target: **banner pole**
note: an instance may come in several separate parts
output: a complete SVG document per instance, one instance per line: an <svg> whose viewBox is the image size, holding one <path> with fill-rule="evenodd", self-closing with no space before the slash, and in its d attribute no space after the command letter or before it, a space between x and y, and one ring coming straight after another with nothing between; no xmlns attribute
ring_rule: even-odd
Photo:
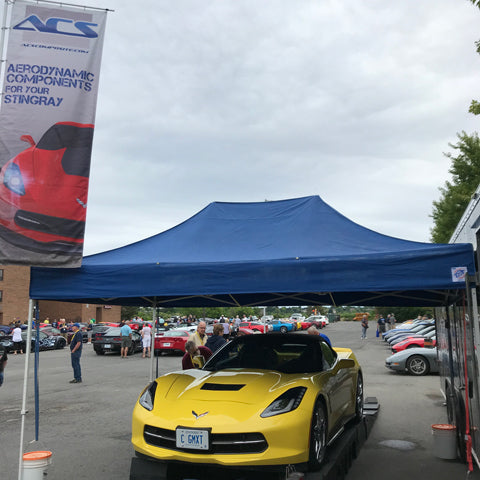
<svg viewBox="0 0 480 480"><path fill-rule="evenodd" d="M24 435L25 425L25 417L27 412L26 407L29 363L29 357L31 350L32 322L33 312L33 300L29 299L27 337L25 351L25 357L24 378L22 402L21 415L21 430L20 437L19 460L18 480L22 480Z"/></svg>
<svg viewBox="0 0 480 480"><path fill-rule="evenodd" d="M57 5L61 7L63 6L76 7L82 9L97 10L110 12L114 12L115 11L107 8L96 7L83 5L68 3L62 1L46 0L35 0L37 4L38 3L44 3L53 4Z"/></svg>

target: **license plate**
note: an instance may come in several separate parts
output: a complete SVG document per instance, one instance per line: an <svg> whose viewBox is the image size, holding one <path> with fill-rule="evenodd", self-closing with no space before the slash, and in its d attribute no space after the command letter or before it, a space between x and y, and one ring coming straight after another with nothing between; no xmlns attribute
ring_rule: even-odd
<svg viewBox="0 0 480 480"><path fill-rule="evenodd" d="M176 428L176 444L177 448L182 448L200 450L209 450L209 430L194 429Z"/></svg>
<svg viewBox="0 0 480 480"><path fill-rule="evenodd" d="M170 347L171 345L171 343L163 343L163 346L166 347Z"/></svg>
<svg viewBox="0 0 480 480"><path fill-rule="evenodd" d="M104 344L104 348L106 349L110 349L112 347L111 344Z"/></svg>

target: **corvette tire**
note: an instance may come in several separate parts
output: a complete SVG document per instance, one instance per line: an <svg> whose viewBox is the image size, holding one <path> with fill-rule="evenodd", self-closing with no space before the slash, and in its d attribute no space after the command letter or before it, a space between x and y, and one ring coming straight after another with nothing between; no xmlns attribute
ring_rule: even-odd
<svg viewBox="0 0 480 480"><path fill-rule="evenodd" d="M327 416L323 402L317 399L312 416L310 435L309 460L309 468L312 470L318 470L324 461L325 460L327 443Z"/></svg>

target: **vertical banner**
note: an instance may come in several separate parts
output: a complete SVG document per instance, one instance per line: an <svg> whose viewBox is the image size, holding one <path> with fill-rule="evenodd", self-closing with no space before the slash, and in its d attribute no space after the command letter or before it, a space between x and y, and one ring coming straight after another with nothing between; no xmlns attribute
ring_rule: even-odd
<svg viewBox="0 0 480 480"><path fill-rule="evenodd" d="M107 10L80 8L15 0L12 8L0 110L0 263L26 265L66 267L80 267L83 249L92 143L103 41Z"/></svg>

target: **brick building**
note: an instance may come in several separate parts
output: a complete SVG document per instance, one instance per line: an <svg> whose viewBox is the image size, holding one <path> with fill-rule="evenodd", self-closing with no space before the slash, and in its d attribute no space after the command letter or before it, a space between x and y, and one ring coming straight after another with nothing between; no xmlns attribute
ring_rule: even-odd
<svg viewBox="0 0 480 480"><path fill-rule="evenodd" d="M26 321L28 314L29 299L30 267L20 266L4 266L0 265L0 324L8 325L13 321ZM121 307L117 306L90 304L83 304L67 302L39 301L39 318L41 321L48 317L51 321L62 318L71 321L87 322L93 318L98 322L119 322L121 317Z"/></svg>

